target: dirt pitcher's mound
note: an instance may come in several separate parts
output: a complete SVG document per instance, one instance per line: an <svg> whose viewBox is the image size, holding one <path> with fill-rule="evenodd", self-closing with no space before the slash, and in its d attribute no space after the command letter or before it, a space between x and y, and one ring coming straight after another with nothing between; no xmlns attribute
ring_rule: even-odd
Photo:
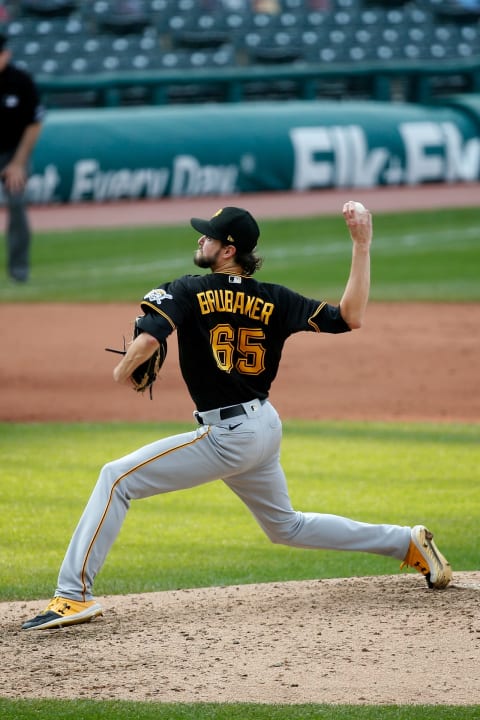
<svg viewBox="0 0 480 720"><path fill-rule="evenodd" d="M150 700L171 702L345 703L350 704L476 704L480 702L480 621L478 611L480 595L480 573L456 573L452 585L444 591L430 591L422 577L411 573L389 577L339 579L200 589L100 598L106 614L89 624L51 631L20 631L20 622L39 611L39 602L1 604L0 641L2 660L0 696L12 698L76 698Z"/></svg>

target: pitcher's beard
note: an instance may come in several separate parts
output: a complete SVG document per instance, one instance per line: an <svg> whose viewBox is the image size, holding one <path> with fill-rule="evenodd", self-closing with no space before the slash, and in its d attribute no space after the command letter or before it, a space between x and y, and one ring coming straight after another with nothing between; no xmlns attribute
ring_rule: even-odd
<svg viewBox="0 0 480 720"><path fill-rule="evenodd" d="M211 268L215 265L218 258L220 251L221 253L221 247L213 257L209 258L209 259L205 257L200 249L196 250L193 260L194 260L194 264L203 269Z"/></svg>
<svg viewBox="0 0 480 720"><path fill-rule="evenodd" d="M194 256L193 260L195 265L203 269L210 268L212 264L212 260L209 260L204 257L199 251L197 251Z"/></svg>

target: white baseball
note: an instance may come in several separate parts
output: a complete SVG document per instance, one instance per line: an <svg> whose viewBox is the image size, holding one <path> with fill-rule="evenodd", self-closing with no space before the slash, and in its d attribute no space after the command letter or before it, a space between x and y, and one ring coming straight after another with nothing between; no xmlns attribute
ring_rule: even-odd
<svg viewBox="0 0 480 720"><path fill-rule="evenodd" d="M367 211L364 205L360 202L354 201L354 208L356 212L360 214L360 213L367 212Z"/></svg>

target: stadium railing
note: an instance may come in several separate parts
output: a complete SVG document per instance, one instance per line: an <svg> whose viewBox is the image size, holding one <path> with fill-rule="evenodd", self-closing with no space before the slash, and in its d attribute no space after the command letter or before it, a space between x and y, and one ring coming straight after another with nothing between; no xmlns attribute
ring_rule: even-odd
<svg viewBox="0 0 480 720"><path fill-rule="evenodd" d="M257 66L214 69L200 69L188 72L171 70L140 72L103 73L95 76L87 75L53 77L37 76L37 82L42 95L60 97L65 94L94 93L96 98L95 105L102 107L117 107L122 104L122 91L129 88L142 88L147 95L149 104L162 105L169 102L169 93L172 88L190 86L196 87L200 91L202 87L215 85L219 89L221 102L240 102L248 100L248 87L260 82L271 86L277 83L289 83L289 91L297 99L313 100L322 96L320 88L322 82L335 81L348 83L355 79L365 81L370 100L395 101L394 87L401 80L406 87L404 100L422 104L432 99L443 78L461 77L463 86L461 92L480 93L480 56L441 63L431 62L397 61L386 63L380 68L378 63L369 63L328 65L312 64L289 66Z"/></svg>

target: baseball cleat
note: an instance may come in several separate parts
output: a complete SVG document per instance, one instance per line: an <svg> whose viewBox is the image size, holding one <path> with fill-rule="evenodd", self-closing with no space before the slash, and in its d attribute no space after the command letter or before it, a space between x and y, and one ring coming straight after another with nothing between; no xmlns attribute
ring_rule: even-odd
<svg viewBox="0 0 480 720"><path fill-rule="evenodd" d="M425 576L429 588L436 589L441 589L446 587L452 579L452 572L451 567L446 559L440 552L433 541L433 535L425 526L419 525L412 528L410 545L404 560L400 567L410 566Z"/></svg>
<svg viewBox="0 0 480 720"><path fill-rule="evenodd" d="M84 602L72 600L60 597L54 597L47 606L44 611L22 625L22 629L29 630L36 630L54 628L60 628L69 625L90 622L93 618L103 614L101 606L94 600Z"/></svg>

